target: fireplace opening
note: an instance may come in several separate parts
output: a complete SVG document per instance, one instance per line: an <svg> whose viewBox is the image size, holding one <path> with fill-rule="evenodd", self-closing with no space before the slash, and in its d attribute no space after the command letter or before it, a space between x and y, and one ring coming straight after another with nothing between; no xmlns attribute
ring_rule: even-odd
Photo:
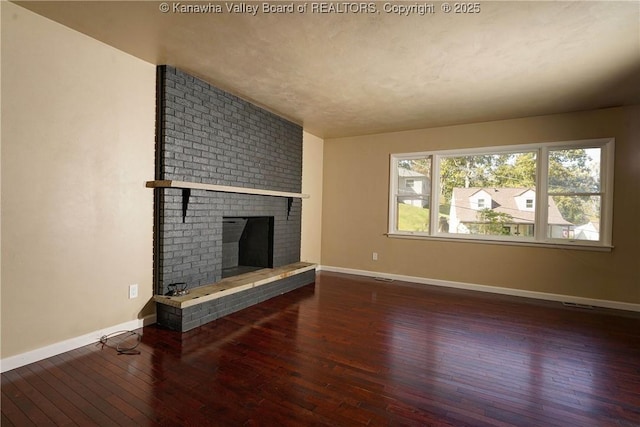
<svg viewBox="0 0 640 427"><path fill-rule="evenodd" d="M273 268L273 234L274 218L266 216L260 217L223 217L222 268L222 277L225 278L265 268Z"/></svg>

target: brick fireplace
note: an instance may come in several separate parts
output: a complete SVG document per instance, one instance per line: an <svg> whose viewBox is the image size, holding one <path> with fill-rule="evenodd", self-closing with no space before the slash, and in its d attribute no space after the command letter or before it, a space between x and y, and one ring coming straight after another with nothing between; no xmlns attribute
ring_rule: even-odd
<svg viewBox="0 0 640 427"><path fill-rule="evenodd" d="M266 233L268 266L276 268L298 263L300 258L301 199L290 195L300 192L302 169L302 127L210 85L176 68L161 65L158 69L156 180L205 184L271 191L278 195L248 194L187 188L155 188L154 267L155 292L157 296L165 295L172 283L185 282L190 289L217 283L225 276L245 272L239 268L230 273L229 264L237 256L226 253L229 248L239 243L224 226L224 222L246 220L250 228L259 228L266 223L268 228L258 233ZM249 289L241 296L247 307L270 294L269 287L277 294L315 281L315 269L302 272L297 278L283 278L285 286L278 279L258 291ZM203 319L176 320L175 308L158 302L158 322L174 329L187 330L202 323ZM216 318L209 308L206 319ZM234 304L239 310L244 304ZM246 231L246 223L239 237Z"/></svg>

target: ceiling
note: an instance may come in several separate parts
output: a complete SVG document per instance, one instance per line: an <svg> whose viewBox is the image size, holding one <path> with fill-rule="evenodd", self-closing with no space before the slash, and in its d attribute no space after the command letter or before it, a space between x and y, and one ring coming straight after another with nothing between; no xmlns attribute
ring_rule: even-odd
<svg viewBox="0 0 640 427"><path fill-rule="evenodd" d="M325 13L313 13L313 2L307 2L307 12L264 13L261 2L167 2L170 12L162 13L160 1L32 1L16 3L153 64L170 64L298 123L309 132L325 138L367 134L585 110L640 103L640 1L545 1L533 2L511 1L481 2L479 13L444 13L440 2L433 3L434 14L402 16L384 8L426 3L392 0L375 3L376 13L353 13L354 3L336 2L327 7L339 8ZM221 6L221 13L185 13L183 5ZM227 5L258 5L258 14L227 12ZM294 8L302 7L303 1L296 1Z"/></svg>

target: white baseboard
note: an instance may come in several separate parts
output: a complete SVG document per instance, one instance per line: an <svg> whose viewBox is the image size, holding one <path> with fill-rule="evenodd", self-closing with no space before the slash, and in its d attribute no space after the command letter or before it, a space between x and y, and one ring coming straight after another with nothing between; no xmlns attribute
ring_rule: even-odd
<svg viewBox="0 0 640 427"><path fill-rule="evenodd" d="M431 285L486 292L544 300L579 304L583 305L629 311L640 312L640 304L627 303L623 302L588 298L566 295L524 290L468 283L394 274L322 265L318 265L317 271L335 272L370 277L377 277L420 284Z"/></svg>
<svg viewBox="0 0 640 427"><path fill-rule="evenodd" d="M69 351L88 345L99 342L102 336L111 334L116 332L133 330L156 323L156 315L154 314L141 319L137 319L90 333L85 335L73 338L24 353L18 355L5 358L0 360L0 372L4 372L32 363Z"/></svg>

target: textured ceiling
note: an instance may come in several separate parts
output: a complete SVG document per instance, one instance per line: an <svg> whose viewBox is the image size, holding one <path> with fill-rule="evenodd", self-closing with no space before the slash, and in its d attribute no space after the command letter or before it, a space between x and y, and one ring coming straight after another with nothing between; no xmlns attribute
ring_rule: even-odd
<svg viewBox="0 0 640 427"><path fill-rule="evenodd" d="M306 130L322 137L338 137L566 112L640 103L640 1L519 2L481 2L479 13L444 13L440 2L431 3L435 13L403 16L384 10L390 6L426 4L406 1L376 2L373 13L351 13L354 3L334 2L327 13L313 13L314 2L307 2L306 12L263 13L262 2L167 2L170 12L161 12L161 1L110 1L28 2L16 3L153 64L169 64L189 72L213 84L303 125ZM221 13L184 13L184 6L222 7ZM259 7L258 14L227 12L227 5Z"/></svg>

